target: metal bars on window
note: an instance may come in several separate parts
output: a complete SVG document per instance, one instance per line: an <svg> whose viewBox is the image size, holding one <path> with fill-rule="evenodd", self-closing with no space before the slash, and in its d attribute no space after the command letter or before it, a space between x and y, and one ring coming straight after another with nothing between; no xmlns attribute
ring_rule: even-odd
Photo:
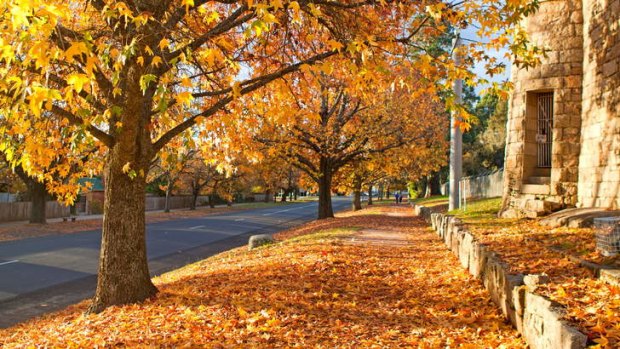
<svg viewBox="0 0 620 349"><path fill-rule="evenodd" d="M551 167L552 144L553 110L553 93L542 93L538 95L537 130L536 142L537 140L538 167L547 168Z"/></svg>

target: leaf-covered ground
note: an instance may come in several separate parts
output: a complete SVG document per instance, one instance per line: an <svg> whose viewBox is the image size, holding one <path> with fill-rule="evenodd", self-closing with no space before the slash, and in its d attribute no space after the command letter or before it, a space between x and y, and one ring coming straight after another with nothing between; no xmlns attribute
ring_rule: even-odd
<svg viewBox="0 0 620 349"><path fill-rule="evenodd" d="M47 224L27 224L19 222L0 224L0 242L52 235L67 234L92 230L101 229L102 223L101 218L94 218L91 216L78 216L76 222L51 222ZM172 211L168 213L160 211L147 212L146 217L148 223L153 223L170 220L177 219L201 217L235 211L248 209L263 208L289 204L277 202L278 203L262 203L236 204L230 207L224 206L217 206L213 208L207 207L199 207L195 210L181 209Z"/></svg>
<svg viewBox="0 0 620 349"><path fill-rule="evenodd" d="M549 284L539 288L537 292L554 300L567 307L567 319L577 324L587 334L593 343L600 343L602 347L616 348L620 347L620 288L606 283L598 279L588 270L566 258L568 254L598 263L614 263L614 260L605 259L595 251L594 234L592 229L563 227L554 229L540 225L534 220L497 219L501 199L489 199L473 203L465 210L453 212L467 223L470 230L478 239L500 255L502 259L510 265L513 273L532 274L546 273L551 278Z"/></svg>
<svg viewBox="0 0 620 349"><path fill-rule="evenodd" d="M83 315L86 302L67 309L0 332L0 347L11 348L28 346L88 348L96 347L265 348L456 348L517 348L525 346L517 334L503 319L478 281L470 277L459 265L457 261L420 219L411 216L411 209L403 205L377 207L356 213L346 213L335 219L312 223L279 235L277 244L251 251L241 247L156 278L156 283L161 291L157 297L142 304L111 308L98 315Z"/></svg>

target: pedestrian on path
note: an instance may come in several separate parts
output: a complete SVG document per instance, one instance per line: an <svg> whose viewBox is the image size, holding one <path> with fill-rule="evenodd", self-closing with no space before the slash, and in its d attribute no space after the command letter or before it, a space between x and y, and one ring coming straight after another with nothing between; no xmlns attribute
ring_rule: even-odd
<svg viewBox="0 0 620 349"><path fill-rule="evenodd" d="M399 204L400 194L401 193L397 192L395 194L395 198L396 204Z"/></svg>

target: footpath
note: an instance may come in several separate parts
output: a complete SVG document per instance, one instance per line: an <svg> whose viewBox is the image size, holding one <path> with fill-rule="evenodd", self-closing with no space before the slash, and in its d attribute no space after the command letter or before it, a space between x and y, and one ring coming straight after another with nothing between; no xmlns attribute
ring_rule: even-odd
<svg viewBox="0 0 620 349"><path fill-rule="evenodd" d="M280 348L457 348L523 348L526 344L504 318L481 283L460 267L459 262L419 217L414 217L409 205L384 205L340 214L334 219L317 221L277 234L276 243L255 249L238 248L160 276L154 280L161 293L142 304L112 307L97 315L83 315L88 303L84 302L0 332L0 348L19 348L31 345L43 347L97 347Z"/></svg>

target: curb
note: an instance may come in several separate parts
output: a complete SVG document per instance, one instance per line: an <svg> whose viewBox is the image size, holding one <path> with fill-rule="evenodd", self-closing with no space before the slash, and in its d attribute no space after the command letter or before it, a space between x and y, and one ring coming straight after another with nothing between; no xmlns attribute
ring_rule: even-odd
<svg viewBox="0 0 620 349"><path fill-rule="evenodd" d="M562 319L566 312L563 306L545 297L532 293L541 278L537 275L510 274L509 265L502 261L498 255L476 239L463 225L462 221L451 215L435 212L430 208L414 205L415 213L428 222L447 246L459 260L463 268L468 269L469 273L482 281L493 301L501 310L503 314L513 325L532 349L576 349L585 348L587 343L587 336Z"/></svg>

